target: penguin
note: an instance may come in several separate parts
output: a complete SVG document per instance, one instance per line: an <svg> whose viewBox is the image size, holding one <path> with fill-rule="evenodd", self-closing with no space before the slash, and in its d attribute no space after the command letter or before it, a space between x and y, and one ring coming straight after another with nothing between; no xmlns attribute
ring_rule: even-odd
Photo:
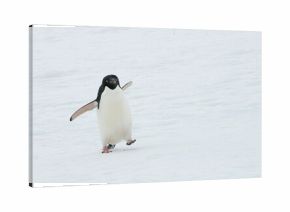
<svg viewBox="0 0 290 212"><path fill-rule="evenodd" d="M136 142L136 139L132 139L132 121L131 114L128 102L124 94L124 90L125 90L132 85L132 80L121 87L119 81L118 77L115 75L108 75L103 78L101 86L99 87L98 94L96 99L83 106L73 113L69 120L72 121L79 116L86 112L97 108L98 125L99 125L102 143L102 153L109 153L114 148L116 144L124 140L128 146Z"/></svg>

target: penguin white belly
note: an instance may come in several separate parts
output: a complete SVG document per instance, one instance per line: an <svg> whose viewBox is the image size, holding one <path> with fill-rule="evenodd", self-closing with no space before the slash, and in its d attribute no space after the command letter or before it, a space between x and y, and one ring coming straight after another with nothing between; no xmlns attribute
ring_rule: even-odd
<svg viewBox="0 0 290 212"><path fill-rule="evenodd" d="M106 87L102 94L100 103L98 111L98 118L99 124L103 145L104 146L108 144L115 144L123 140L131 140L131 131L132 125L130 109L127 101L123 93L122 89L118 87L112 90Z"/></svg>

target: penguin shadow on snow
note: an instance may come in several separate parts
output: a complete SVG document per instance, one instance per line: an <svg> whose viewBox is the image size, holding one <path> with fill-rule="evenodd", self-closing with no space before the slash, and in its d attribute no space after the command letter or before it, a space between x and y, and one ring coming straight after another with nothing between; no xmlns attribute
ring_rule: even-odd
<svg viewBox="0 0 290 212"><path fill-rule="evenodd" d="M69 120L72 121L84 113L91 110L97 108L98 125L100 129L102 144L102 153L109 153L113 151L120 152L134 150L134 148L122 149L119 150L114 148L116 144L120 142L125 140L127 145L133 145L137 140L132 138L132 122L131 113L128 102L124 94L125 90L132 85L132 81L128 82L123 86L121 88L118 77L115 75L106 75L103 79L98 91L97 98L83 106L73 113Z"/></svg>
<svg viewBox="0 0 290 212"><path fill-rule="evenodd" d="M129 152L134 151L134 152L139 150L140 149L136 147L124 148L126 147L121 147L117 148L117 147L113 150L111 151L115 154L119 154ZM101 155L105 155L107 154L103 154Z"/></svg>

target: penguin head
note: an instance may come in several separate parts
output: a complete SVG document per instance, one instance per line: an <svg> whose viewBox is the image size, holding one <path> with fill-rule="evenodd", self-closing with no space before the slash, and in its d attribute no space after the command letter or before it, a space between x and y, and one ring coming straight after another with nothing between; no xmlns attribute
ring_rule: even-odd
<svg viewBox="0 0 290 212"><path fill-rule="evenodd" d="M115 75L108 75L104 77L102 83L105 87L106 86L111 89L115 89L117 86L121 86L119 84L119 80L117 76Z"/></svg>

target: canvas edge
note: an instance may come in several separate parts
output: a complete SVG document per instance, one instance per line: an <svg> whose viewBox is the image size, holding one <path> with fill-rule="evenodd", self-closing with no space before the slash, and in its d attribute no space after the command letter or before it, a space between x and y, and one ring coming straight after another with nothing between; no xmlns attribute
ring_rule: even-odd
<svg viewBox="0 0 290 212"><path fill-rule="evenodd" d="M102 25L70 25L52 24L34 24L29 26L36 28L63 28L86 27L90 27L111 28L131 29L151 29L170 30L186 30L205 31L213 31L232 32L239 32L258 33L262 33L262 30L260 29L255 30L239 29L217 29L202 28L182 27L164 27L144 26L128 26L122 25L122 26Z"/></svg>
<svg viewBox="0 0 290 212"><path fill-rule="evenodd" d="M189 179L177 180L155 181L147 182L149 181L135 182L105 182L97 183L99 182L81 183L33 183L33 187L36 188L56 187L78 186L88 186L107 185L128 185L147 184L166 183L181 183L192 182L190 183L197 182L201 182L220 181L227 181L246 180L257 180L261 179L261 175L259 174L255 176L247 176L235 178L227 178L207 179Z"/></svg>
<svg viewBox="0 0 290 212"><path fill-rule="evenodd" d="M29 87L29 121L28 119L29 125L29 159L28 157L29 163L29 186L32 187L33 187L33 144L32 140L33 130L33 113L32 115L33 109L33 95L32 91L33 87L33 45L33 25L29 25L29 83L28 81Z"/></svg>

